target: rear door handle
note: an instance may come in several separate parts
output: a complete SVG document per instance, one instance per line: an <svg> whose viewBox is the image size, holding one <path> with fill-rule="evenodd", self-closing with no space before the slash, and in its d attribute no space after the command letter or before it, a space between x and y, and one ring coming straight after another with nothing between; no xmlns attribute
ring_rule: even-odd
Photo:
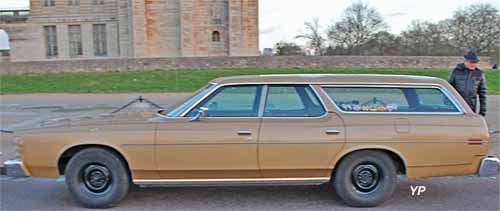
<svg viewBox="0 0 500 211"><path fill-rule="evenodd" d="M246 130L240 130L242 131L238 131L238 135L252 135L252 131Z"/></svg>
<svg viewBox="0 0 500 211"><path fill-rule="evenodd" d="M325 133L329 135L336 135L340 134L340 131L338 130L326 130Z"/></svg>

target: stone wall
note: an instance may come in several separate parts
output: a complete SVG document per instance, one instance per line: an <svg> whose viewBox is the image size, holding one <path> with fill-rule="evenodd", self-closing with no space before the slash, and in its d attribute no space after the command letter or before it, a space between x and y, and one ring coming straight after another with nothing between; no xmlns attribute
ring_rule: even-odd
<svg viewBox="0 0 500 211"><path fill-rule="evenodd" d="M29 24L25 23L16 23L4 24L0 23L0 29L5 30L9 37L10 51L11 61L15 61L17 57L17 54L20 60L32 60L36 59L40 57L45 57L45 49L39 46L43 46L43 37L39 34L43 34L42 29L43 28L33 27Z"/></svg>
<svg viewBox="0 0 500 211"><path fill-rule="evenodd" d="M173 58L150 58L128 59L105 59L83 60L49 61L15 62L0 63L0 74L41 73L66 72L73 72L84 71L89 72L147 70L155 69L170 70L195 69L229 69L252 68L349 68L353 67L358 68L452 68L458 63L463 61L463 57L415 57L393 56L335 56L313 57L298 56L294 57L281 57L276 56L272 57L195 57ZM488 58L482 58L480 66L488 69L491 65Z"/></svg>
<svg viewBox="0 0 500 211"><path fill-rule="evenodd" d="M10 60L10 55L8 50L0 50L0 63L2 63L9 62Z"/></svg>

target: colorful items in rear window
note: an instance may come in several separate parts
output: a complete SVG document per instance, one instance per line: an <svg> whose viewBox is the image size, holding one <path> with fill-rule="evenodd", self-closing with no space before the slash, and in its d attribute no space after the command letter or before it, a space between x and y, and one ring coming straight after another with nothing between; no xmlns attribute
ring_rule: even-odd
<svg viewBox="0 0 500 211"><path fill-rule="evenodd" d="M340 103L340 108L345 111L364 112L396 112L398 109L398 105L393 103L385 104L375 99L372 101L365 103L361 104L357 101L353 101L349 103Z"/></svg>

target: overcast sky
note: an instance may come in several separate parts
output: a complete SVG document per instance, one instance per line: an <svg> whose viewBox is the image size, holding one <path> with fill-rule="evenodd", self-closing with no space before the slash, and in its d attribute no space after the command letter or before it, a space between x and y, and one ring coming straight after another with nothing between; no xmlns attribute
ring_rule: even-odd
<svg viewBox="0 0 500 211"><path fill-rule="evenodd" d="M304 21L315 17L319 18L323 30L326 30L326 26L333 22L339 20L343 11L348 5L358 0L259 0L260 14L260 48L271 47L277 42L282 41L292 41L301 42L293 38L302 32ZM500 0L363 0L379 10L384 17L389 26L389 30L394 33L398 33L406 28L411 21L417 19L431 21L438 21L452 16L453 11L459 8L465 8L469 5L476 3L490 3L500 8ZM30 0L0 0L0 8L11 7L23 7L28 6Z"/></svg>

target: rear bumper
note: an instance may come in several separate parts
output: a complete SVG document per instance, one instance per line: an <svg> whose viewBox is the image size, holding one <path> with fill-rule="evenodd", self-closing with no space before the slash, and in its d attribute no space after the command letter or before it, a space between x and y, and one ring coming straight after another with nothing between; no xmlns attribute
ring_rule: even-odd
<svg viewBox="0 0 500 211"><path fill-rule="evenodd" d="M5 172L7 176L18 177L26 177L30 176L30 174L26 167L21 160L8 160L3 163L4 164Z"/></svg>
<svg viewBox="0 0 500 211"><path fill-rule="evenodd" d="M477 175L481 177L493 177L498 175L500 170L500 159L496 157L490 156L483 158L481 162L478 170Z"/></svg>

